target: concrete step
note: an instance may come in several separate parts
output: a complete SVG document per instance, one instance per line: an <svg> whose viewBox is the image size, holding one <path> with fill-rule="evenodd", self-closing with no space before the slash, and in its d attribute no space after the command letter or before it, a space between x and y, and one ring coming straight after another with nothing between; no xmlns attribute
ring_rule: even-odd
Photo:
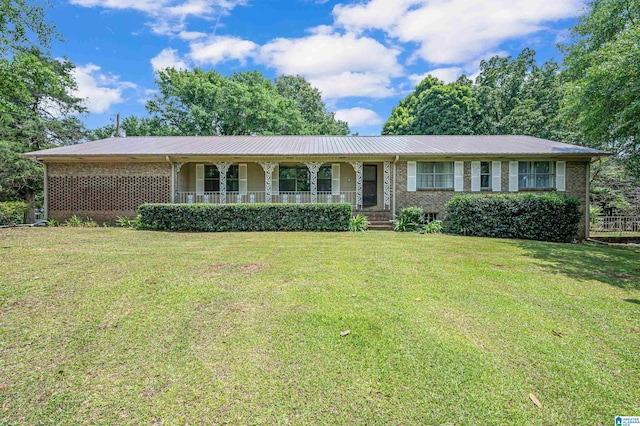
<svg viewBox="0 0 640 426"><path fill-rule="evenodd" d="M390 220L370 220L369 223L369 229L374 230L393 230L393 226Z"/></svg>

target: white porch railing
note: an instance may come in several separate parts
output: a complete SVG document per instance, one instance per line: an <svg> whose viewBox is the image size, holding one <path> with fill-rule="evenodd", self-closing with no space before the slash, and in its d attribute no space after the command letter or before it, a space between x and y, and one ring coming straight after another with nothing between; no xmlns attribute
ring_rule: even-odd
<svg viewBox="0 0 640 426"><path fill-rule="evenodd" d="M199 195L194 192L178 192L177 203L203 203L220 204L220 192L209 192ZM265 203L265 191L252 191L244 195L234 192L226 192L226 204L245 203ZM338 203L340 202L349 203L355 206L356 200L356 191L343 191L338 195L334 195L329 192L318 192L317 197L317 203ZM272 196L272 203L297 203L302 204L311 203L311 192L281 192Z"/></svg>

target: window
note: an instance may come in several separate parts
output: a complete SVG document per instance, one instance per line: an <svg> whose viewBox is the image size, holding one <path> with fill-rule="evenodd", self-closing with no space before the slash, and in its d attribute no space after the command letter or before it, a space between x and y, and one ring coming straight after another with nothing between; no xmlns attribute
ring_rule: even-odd
<svg viewBox="0 0 640 426"><path fill-rule="evenodd" d="M282 192L308 192L311 190L310 175L308 168L304 165L289 166L279 165L279 190ZM331 166L327 165L320 168L317 175L317 192L331 192Z"/></svg>
<svg viewBox="0 0 640 426"><path fill-rule="evenodd" d="M204 172L205 170L205 176L204 180L205 184L205 192L220 192L220 176L217 167L212 165L205 165ZM227 192L239 192L239 169L237 165L231 165L227 171L226 180L226 188Z"/></svg>
<svg viewBox="0 0 640 426"><path fill-rule="evenodd" d="M488 190L492 188L491 183L491 162L480 162L480 174L481 190Z"/></svg>
<svg viewBox="0 0 640 426"><path fill-rule="evenodd" d="M317 179L317 192L332 192L332 174L331 165L321 166L318 172Z"/></svg>
<svg viewBox="0 0 640 426"><path fill-rule="evenodd" d="M308 192L310 189L310 179L309 172L306 166L286 166L280 165L279 170L279 190L282 192Z"/></svg>
<svg viewBox="0 0 640 426"><path fill-rule="evenodd" d="M555 187L555 163L547 161L537 161L533 162L518 162L518 184L520 189L546 189Z"/></svg>
<svg viewBox="0 0 640 426"><path fill-rule="evenodd" d="M454 162L417 162L417 172L416 187L419 189L454 189Z"/></svg>
<svg viewBox="0 0 640 426"><path fill-rule="evenodd" d="M424 221L427 223L429 223L438 219L438 213L436 212L425 212L424 215Z"/></svg>

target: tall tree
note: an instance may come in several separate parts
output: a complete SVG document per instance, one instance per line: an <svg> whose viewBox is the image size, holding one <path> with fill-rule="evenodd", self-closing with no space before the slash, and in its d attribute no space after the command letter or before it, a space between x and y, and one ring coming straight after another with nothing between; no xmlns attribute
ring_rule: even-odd
<svg viewBox="0 0 640 426"><path fill-rule="evenodd" d="M73 65L67 60L52 59L33 46L27 50L16 51L11 57L0 59L0 123L0 201L22 199L26 201L33 207L37 197L43 190L43 171L40 165L21 157L22 153L64 144L76 143L87 138L89 134L76 115L86 112L81 100L73 95L76 85L72 75ZM32 219L32 210L27 219Z"/></svg>
<svg viewBox="0 0 640 426"><path fill-rule="evenodd" d="M566 82L565 112L568 120L577 123L585 144L614 151L635 176L640 177L640 0L595 0L589 3L586 11L572 31L574 39L562 47L565 54L563 77Z"/></svg>
<svg viewBox="0 0 640 426"><path fill-rule="evenodd" d="M327 111L326 107L321 96L321 92L300 75L293 76L289 75L284 75L275 79L275 87L277 92L284 97L295 101L305 123L304 133L310 135L345 135L349 134L349 128L347 122L335 120L335 113Z"/></svg>
<svg viewBox="0 0 640 426"><path fill-rule="evenodd" d="M51 41L59 36L55 31L55 26L50 22L46 18L44 5L37 5L35 1L15 0L2 0L0 3L0 54L3 56L10 52L30 49L32 47L39 47L46 50L50 45Z"/></svg>
<svg viewBox="0 0 640 426"><path fill-rule="evenodd" d="M446 84L434 77L428 76L417 85L413 93L409 94L406 98L400 101L399 105L392 110L391 116L383 127L382 134L474 134L474 115L476 114L477 106L472 96L471 88L463 81L454 83Z"/></svg>
<svg viewBox="0 0 640 426"><path fill-rule="evenodd" d="M454 83L445 84L434 77L429 76L415 87L415 91L400 102L383 128L383 134L521 134L561 140L568 139L572 135L560 119L562 92L558 72L558 64L551 61L539 67L535 61L535 52L526 48L516 58L496 56L480 63L480 73L474 82L463 75Z"/></svg>
<svg viewBox="0 0 640 426"><path fill-rule="evenodd" d="M327 111L319 92L300 76L282 76L273 83L257 71L236 73L226 77L214 71L203 71L197 68L192 71L168 69L159 72L156 81L160 93L146 104L150 117L128 117L124 119L122 127L126 135L132 136L153 135L210 135L329 134L349 134L347 123L336 120L334 114ZM94 130L94 138L111 137L115 132L114 126L110 125Z"/></svg>

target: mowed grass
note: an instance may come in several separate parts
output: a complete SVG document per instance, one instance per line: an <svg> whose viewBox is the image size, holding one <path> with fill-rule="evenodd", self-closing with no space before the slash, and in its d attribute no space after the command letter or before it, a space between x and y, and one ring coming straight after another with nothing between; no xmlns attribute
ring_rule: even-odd
<svg viewBox="0 0 640 426"><path fill-rule="evenodd" d="M185 234L109 229L0 229L0 424L348 424L608 425L616 415L640 415L640 249L379 232L354 233L263 233ZM542 409L530 402L530 392L542 402Z"/></svg>

